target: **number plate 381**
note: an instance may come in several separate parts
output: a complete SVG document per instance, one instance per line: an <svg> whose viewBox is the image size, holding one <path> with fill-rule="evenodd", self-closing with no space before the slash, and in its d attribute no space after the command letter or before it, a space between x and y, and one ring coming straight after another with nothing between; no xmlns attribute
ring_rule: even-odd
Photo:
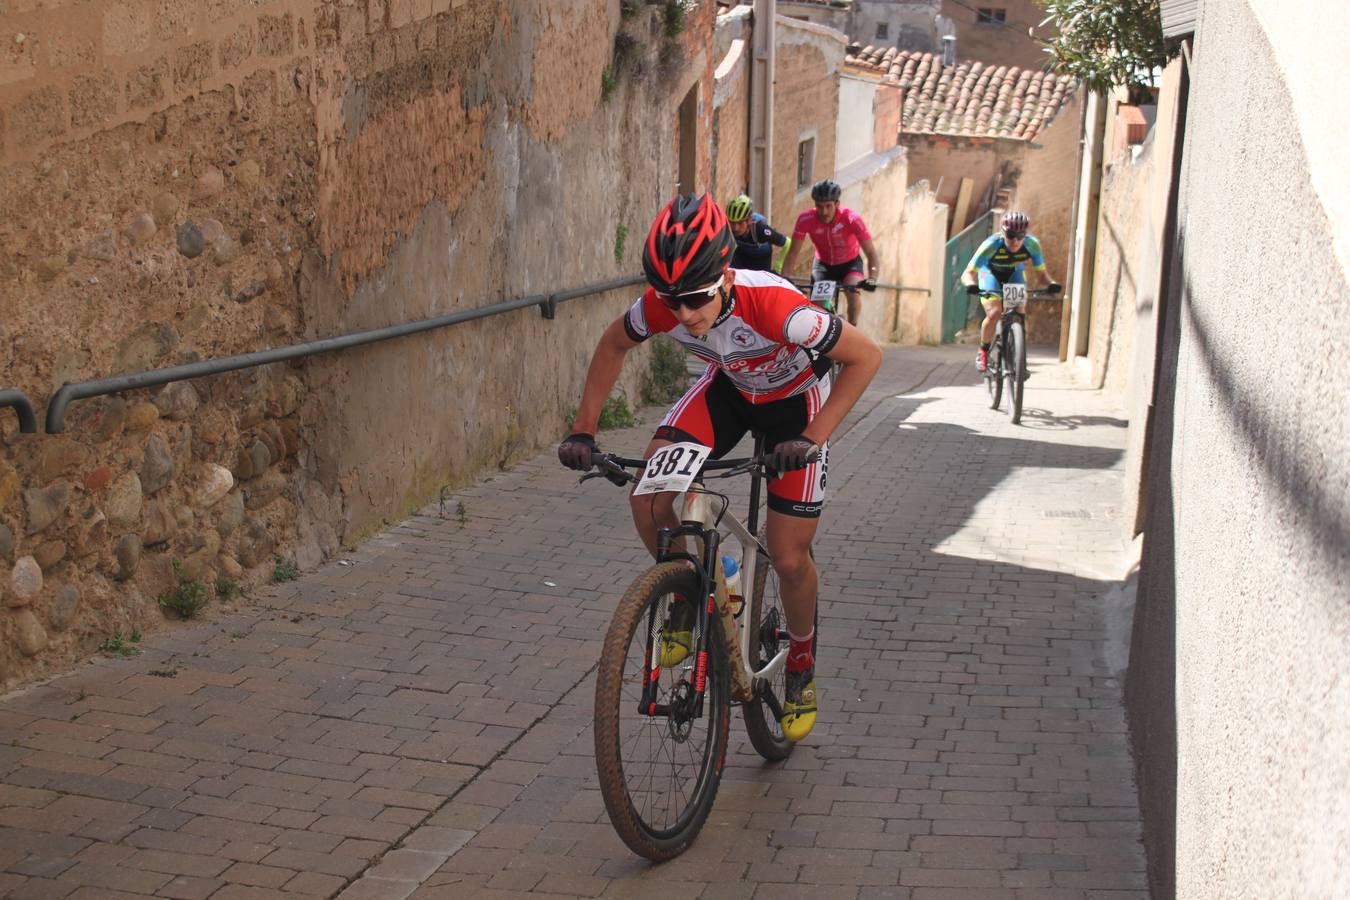
<svg viewBox="0 0 1350 900"><path fill-rule="evenodd" d="M662 492L681 492L688 488L711 453L711 448L692 442L683 442L661 447L650 459L637 487L633 493L637 495Z"/></svg>

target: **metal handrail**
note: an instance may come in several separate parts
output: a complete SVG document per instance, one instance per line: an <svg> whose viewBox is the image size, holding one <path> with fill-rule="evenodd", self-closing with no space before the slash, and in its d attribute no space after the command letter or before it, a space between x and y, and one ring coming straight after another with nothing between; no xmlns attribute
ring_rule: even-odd
<svg viewBox="0 0 1350 900"><path fill-rule="evenodd" d="M35 433L37 429L36 418L31 402L22 391L15 389L2 389L0 393L0 408L7 407L13 407L19 420L20 432L25 433Z"/></svg>
<svg viewBox="0 0 1350 900"><path fill-rule="evenodd" d="M359 346L505 313L536 305L545 319L552 319L559 303L595 293L600 293L645 282L643 276L629 276L594 285L545 295L536 295L427 319L278 348L107 378L63 384L52 396L46 410L45 431L50 434L63 433L65 409L71 401L216 374Z"/></svg>

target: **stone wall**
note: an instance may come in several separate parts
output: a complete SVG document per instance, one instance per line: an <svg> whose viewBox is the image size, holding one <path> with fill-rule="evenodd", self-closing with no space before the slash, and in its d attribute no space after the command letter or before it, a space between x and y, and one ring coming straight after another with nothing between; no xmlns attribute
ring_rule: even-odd
<svg viewBox="0 0 1350 900"><path fill-rule="evenodd" d="M666 38L658 9L643 7L629 18L603 0L208 0L54 0L5 6L6 33L24 36L0 66L0 385L24 390L40 411L59 384L280 346L582 285L639 271L640 237L670 188L678 102L692 85L700 91L697 171L706 180L712 103L711 3L690 11L683 35ZM12 415L0 420L0 682L5 688L69 664L111 636L162 627L158 603L181 575L214 593L272 578L278 557L309 566L453 486L532 452L565 430L595 337L632 297L621 291L569 302L547 323L534 309L331 355L73 403L62 435L19 435ZM602 74L620 30L632 50L606 100ZM634 354L619 387L634 404L644 355Z"/></svg>

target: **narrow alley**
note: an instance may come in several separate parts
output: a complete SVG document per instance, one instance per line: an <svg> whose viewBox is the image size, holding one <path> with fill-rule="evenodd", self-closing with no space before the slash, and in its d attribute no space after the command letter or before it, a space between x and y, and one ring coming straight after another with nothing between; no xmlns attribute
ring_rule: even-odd
<svg viewBox="0 0 1350 900"><path fill-rule="evenodd" d="M644 562L620 490L561 469L551 449L491 479L450 495L297 581L271 586L202 624L153 635L129 658L108 657L0 702L0 893L7 897L352 898L584 897L817 898L1118 898L1147 896L1139 817L1121 697L1131 610L1121 583L1129 562L1118 513L1126 420L1113 399L1081 386L1050 356L1034 356L1022 427L989 407L968 347L889 348L882 371L833 446L829 503L815 551L823 572L819 677L821 723L785 764L763 764L734 715L727 772L707 827L687 855L657 867L629 854L609 826L595 778L590 725L595 662L614 601ZM600 436L605 449L638 454L654 422Z"/></svg>

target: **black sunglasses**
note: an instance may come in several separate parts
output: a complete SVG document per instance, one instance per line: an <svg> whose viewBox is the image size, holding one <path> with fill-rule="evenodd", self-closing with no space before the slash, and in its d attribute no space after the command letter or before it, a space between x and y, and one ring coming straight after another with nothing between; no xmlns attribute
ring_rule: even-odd
<svg viewBox="0 0 1350 900"><path fill-rule="evenodd" d="M672 311L678 310L682 305L691 310L699 310L717 298L718 293L724 282L724 277L719 277L718 281L704 288L678 294L668 294L656 291L657 298Z"/></svg>

